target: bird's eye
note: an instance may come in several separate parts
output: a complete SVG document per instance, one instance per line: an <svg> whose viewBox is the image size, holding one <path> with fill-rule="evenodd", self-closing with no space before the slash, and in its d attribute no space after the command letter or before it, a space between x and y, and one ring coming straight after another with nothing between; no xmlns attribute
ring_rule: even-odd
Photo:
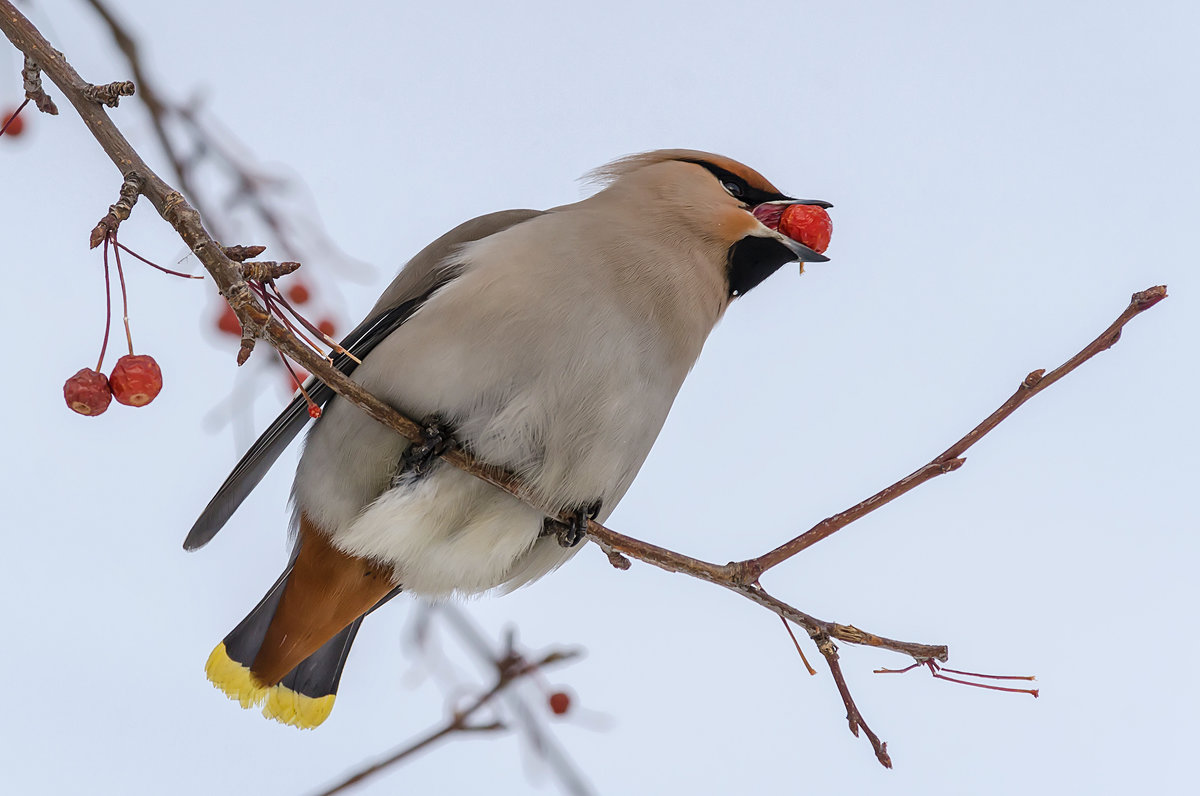
<svg viewBox="0 0 1200 796"><path fill-rule="evenodd" d="M738 183L734 181L724 181L722 184L726 191L732 196L736 198L741 198L744 192L742 186Z"/></svg>

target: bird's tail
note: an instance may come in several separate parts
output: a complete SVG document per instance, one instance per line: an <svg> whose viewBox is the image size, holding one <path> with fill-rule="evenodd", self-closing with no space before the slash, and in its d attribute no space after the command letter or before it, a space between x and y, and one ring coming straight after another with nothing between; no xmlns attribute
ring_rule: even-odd
<svg viewBox="0 0 1200 796"><path fill-rule="evenodd" d="M246 709L261 704L263 716L304 729L311 729L321 724L330 714L346 659L362 620L361 616L304 660L273 686L264 685L253 673L250 666L254 656L238 656L231 652L231 647L247 646L249 636L239 634L237 629L224 639L211 653L206 664L206 675L214 685Z"/></svg>
<svg viewBox="0 0 1200 796"><path fill-rule="evenodd" d="M308 730L321 724L330 714L347 655L364 616L399 592L376 566L364 571L364 561L337 551L320 535L304 532L304 525L292 562L255 608L213 649L206 664L206 675L215 686L246 709L261 704L265 717Z"/></svg>

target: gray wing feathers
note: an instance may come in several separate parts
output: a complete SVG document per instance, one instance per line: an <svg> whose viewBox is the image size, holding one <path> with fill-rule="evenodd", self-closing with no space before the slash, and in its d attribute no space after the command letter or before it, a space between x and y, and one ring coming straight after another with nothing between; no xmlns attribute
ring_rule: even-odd
<svg viewBox="0 0 1200 796"><path fill-rule="evenodd" d="M490 236L543 213L535 210L509 210L486 215L467 221L434 241L410 260L384 292L369 316L342 341L342 346L361 360L392 332L398 328L437 290L456 276L452 255L459 246ZM211 500L189 532L184 542L184 549L196 550L214 537L305 426L310 417L303 397L297 396L272 423L242 458ZM334 393L325 383L317 382L309 392L315 402L322 407L333 399ZM334 358L334 366L349 376L357 364L343 354Z"/></svg>
<svg viewBox="0 0 1200 796"><path fill-rule="evenodd" d="M413 257L384 291L371 312L373 316L412 297L425 294L438 282L445 267L452 262L455 250L465 244L486 238L536 216L544 214L544 211L520 209L496 212L472 219L454 228L431 243Z"/></svg>

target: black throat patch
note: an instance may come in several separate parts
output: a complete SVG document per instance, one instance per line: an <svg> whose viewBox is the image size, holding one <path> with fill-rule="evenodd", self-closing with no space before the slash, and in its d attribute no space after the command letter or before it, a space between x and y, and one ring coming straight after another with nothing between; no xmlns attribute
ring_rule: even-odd
<svg viewBox="0 0 1200 796"><path fill-rule="evenodd" d="M763 281L786 263L797 260L797 255L777 239L753 236L747 236L730 247L728 254L727 274L730 296L734 298L743 295Z"/></svg>

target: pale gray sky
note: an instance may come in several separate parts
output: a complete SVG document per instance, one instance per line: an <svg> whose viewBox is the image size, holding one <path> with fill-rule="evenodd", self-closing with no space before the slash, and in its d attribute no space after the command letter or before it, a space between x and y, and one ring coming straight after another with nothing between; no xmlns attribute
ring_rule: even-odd
<svg viewBox="0 0 1200 796"><path fill-rule="evenodd" d="M1056 366L1116 317L1133 291L1166 282L1172 297L1128 327L1121 343L1031 403L969 453L965 468L925 486L768 575L766 587L809 613L893 637L951 645L951 667L1039 675L1040 700L870 672L907 661L882 651L842 646L845 672L868 722L888 743L897 768L883 771L864 740L851 737L830 676L806 677L777 618L719 589L640 565L622 574L591 548L554 575L509 597L476 599L467 607L492 635L512 621L530 646L585 645L587 658L549 678L571 685L580 706L609 716L607 730L578 715L553 726L599 793L1175 793L1190 790L1196 741L1197 375L1200 282L1194 264L1200 125L1194 3L782 3L747 6L710 2L568 4L119 2L161 84L178 97L196 91L259 159L285 165L306 182L335 241L379 270L366 285L310 269L357 316L407 256L460 220L498 208L550 206L580 198L579 174L621 154L668 146L716 150L754 166L787 192L834 202L831 263L781 271L733 308L711 339L643 472L609 524L621 531L718 562L760 553L922 464L994 409L1030 369ZM9 793L306 793L422 731L443 716L443 695L427 682L414 686L400 638L412 605L399 599L364 624L330 721L305 734L237 709L203 679L207 652L260 597L284 563L289 465L280 466L208 549L185 555L180 540L245 443L201 421L235 386L232 350L212 344L212 282L185 283L134 267L130 281L135 340L162 363L167 389L151 407L80 419L62 406L62 380L95 360L104 311L98 254L86 251L86 235L116 196L120 178L71 112L31 119L25 138L0 142L8 288L0 300L14 356L6 394L5 551L0 560L5 707L0 729L0 790ZM554 785L513 738L454 742L360 788L359 793L554 793ZM42 0L29 13L83 74L99 82L128 77L90 10L75 0ZM121 239L167 266L198 267L150 208L138 206ZM140 106L128 99L113 118L152 163L163 164ZM0 106L19 98L19 59L0 46ZM261 381L255 426L262 428L281 392Z"/></svg>

